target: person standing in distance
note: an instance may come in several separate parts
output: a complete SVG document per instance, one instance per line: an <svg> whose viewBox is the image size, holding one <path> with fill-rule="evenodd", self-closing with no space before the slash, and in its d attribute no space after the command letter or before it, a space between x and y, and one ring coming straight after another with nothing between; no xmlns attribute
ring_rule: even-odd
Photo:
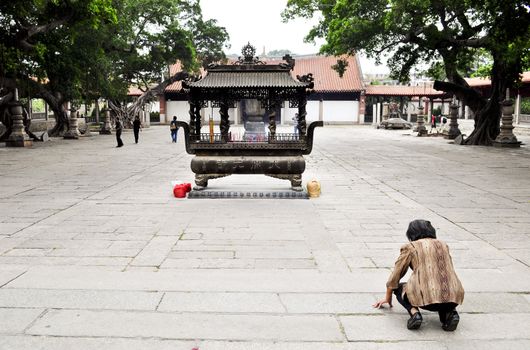
<svg viewBox="0 0 530 350"><path fill-rule="evenodd" d="M172 140L173 143L176 143L177 141L178 126L177 125L177 117L173 115L173 119L170 124L170 128Z"/></svg>
<svg viewBox="0 0 530 350"><path fill-rule="evenodd" d="M134 121L133 122L133 129L135 141L136 145L138 143L139 135L139 133L142 127L141 120L140 122L139 116L136 116Z"/></svg>
<svg viewBox="0 0 530 350"><path fill-rule="evenodd" d="M121 141L121 136L123 128L121 121L119 117L117 117L116 120L115 128L116 134L117 146L115 147L121 147L124 145L122 139Z"/></svg>

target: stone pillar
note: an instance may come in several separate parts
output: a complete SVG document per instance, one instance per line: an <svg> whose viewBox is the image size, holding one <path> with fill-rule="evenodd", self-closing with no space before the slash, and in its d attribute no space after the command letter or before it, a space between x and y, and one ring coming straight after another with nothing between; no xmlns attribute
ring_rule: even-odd
<svg viewBox="0 0 530 350"><path fill-rule="evenodd" d="M429 110L427 114L426 112L429 122L430 120L430 118L433 113L434 107L434 100L431 96L429 99Z"/></svg>
<svg viewBox="0 0 530 350"><path fill-rule="evenodd" d="M376 103L372 105L372 125L376 125L377 124L378 108L378 103Z"/></svg>
<svg viewBox="0 0 530 350"><path fill-rule="evenodd" d="M509 98L509 94L507 91L507 96L505 100L501 103L502 109L502 116L501 123L500 132L494 142L494 146L499 147L520 147L520 143L521 144L513 133L513 128L512 121L513 123L514 102Z"/></svg>
<svg viewBox="0 0 530 350"><path fill-rule="evenodd" d="M518 93L516 98L515 107L515 123L517 126L520 122L519 120L520 116L521 102L521 97L520 93Z"/></svg>
<svg viewBox="0 0 530 350"><path fill-rule="evenodd" d="M364 124L365 122L365 117L366 101L366 97L364 92L361 92L360 96L359 105L359 118L358 123L360 124Z"/></svg>
<svg viewBox="0 0 530 350"><path fill-rule="evenodd" d="M410 102L411 101L407 102L407 121L410 122L411 122L411 106Z"/></svg>
<svg viewBox="0 0 530 350"><path fill-rule="evenodd" d="M460 106L456 103L456 98L452 98L454 99L450 105L450 121L448 133L444 135L444 138L453 140L460 135L461 135L461 132L458 127L458 115Z"/></svg>
<svg viewBox="0 0 530 350"><path fill-rule="evenodd" d="M417 136L424 136L428 134L428 132L424 124L425 124L424 119L424 108L420 100L420 105L418 108L417 123L415 129L412 131L416 131L418 133Z"/></svg>
<svg viewBox="0 0 530 350"><path fill-rule="evenodd" d="M322 121L323 121L323 112L324 102L321 98L319 101L319 119L317 120Z"/></svg>
<svg viewBox="0 0 530 350"><path fill-rule="evenodd" d="M78 139L80 135L80 133L78 127L78 122L76 112L76 111L73 107L69 109L69 124L67 132L64 135L64 139Z"/></svg>
<svg viewBox="0 0 530 350"><path fill-rule="evenodd" d="M167 122L166 111L166 102L165 97L163 94L159 96L159 103L160 123L165 123Z"/></svg>
<svg viewBox="0 0 530 350"><path fill-rule="evenodd" d="M100 120L100 116L99 103L99 99L96 99L95 102L95 115L96 123L99 124Z"/></svg>
<svg viewBox="0 0 530 350"><path fill-rule="evenodd" d="M28 112L28 117L30 120L33 119L33 109L32 98L30 97L28 97L28 109L27 114Z"/></svg>
<svg viewBox="0 0 530 350"><path fill-rule="evenodd" d="M99 132L100 134L104 134L108 135L112 134L111 128L110 117L110 109L108 107L104 109L105 116L104 121L104 122Z"/></svg>
<svg viewBox="0 0 530 350"><path fill-rule="evenodd" d="M21 104L18 98L18 91L19 90L15 89L13 102L9 102L11 115L12 119L12 131L9 137L5 143L7 147L32 147L32 141L27 134L24 127L23 122L23 109Z"/></svg>
<svg viewBox="0 0 530 350"><path fill-rule="evenodd" d="M389 104L388 102L384 102L382 106L382 120L384 121L388 120L389 116Z"/></svg>
<svg viewBox="0 0 530 350"><path fill-rule="evenodd" d="M142 108L143 115L143 119L142 124L143 122L143 127L150 127L150 112L149 112L147 107L144 106L143 110Z"/></svg>
<svg viewBox="0 0 530 350"><path fill-rule="evenodd" d="M49 114L48 106L47 102L43 100L44 101L45 115L45 120L48 121L49 119L48 112Z"/></svg>

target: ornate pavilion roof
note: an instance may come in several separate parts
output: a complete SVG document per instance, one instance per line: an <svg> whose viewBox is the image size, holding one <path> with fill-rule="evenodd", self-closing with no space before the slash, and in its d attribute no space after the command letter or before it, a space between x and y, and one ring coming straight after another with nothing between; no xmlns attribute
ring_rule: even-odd
<svg viewBox="0 0 530 350"><path fill-rule="evenodd" d="M309 83L297 81L292 78L288 71L275 71L271 72L265 71L216 71L210 70L206 76L202 79L188 84L191 88L301 88L308 87Z"/></svg>
<svg viewBox="0 0 530 350"><path fill-rule="evenodd" d="M240 57L238 61L227 65L210 64L207 69L207 74L201 79L194 81L188 81L183 84L184 88L199 89L216 89L235 88L239 89L270 88L277 90L280 89L297 89L314 88L312 74L302 76L298 76L294 79L290 72L295 67L295 61L289 54L284 57L285 62L274 64L267 64L259 59L258 57L254 57L255 49L252 45L248 44L243 49L243 57Z"/></svg>

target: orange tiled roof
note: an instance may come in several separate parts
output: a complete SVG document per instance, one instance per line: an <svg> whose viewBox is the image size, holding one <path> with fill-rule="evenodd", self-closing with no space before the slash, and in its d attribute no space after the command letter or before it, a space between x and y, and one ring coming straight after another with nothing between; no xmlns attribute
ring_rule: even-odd
<svg viewBox="0 0 530 350"><path fill-rule="evenodd" d="M418 86L378 85L368 85L366 88L366 95L393 96L439 96L445 94L441 91L435 90L431 87L422 85ZM464 78L471 87L483 87L491 85L491 80L488 78ZM522 83L530 83L530 72L524 72L522 75Z"/></svg>
<svg viewBox="0 0 530 350"><path fill-rule="evenodd" d="M361 71L356 57L342 57L349 63L342 78L338 74L331 66L336 64L338 57L330 56L313 56L303 57L294 57L296 61L293 72L293 76L311 73L313 74L315 86L314 90L318 92L339 92L360 91L364 89Z"/></svg>
<svg viewBox="0 0 530 350"><path fill-rule="evenodd" d="M471 87L477 87L490 86L492 81L488 78L483 78L477 77L479 78L464 78ZM524 83L530 83L530 71L528 72L523 72L521 81Z"/></svg>
<svg viewBox="0 0 530 350"><path fill-rule="evenodd" d="M433 89L432 86L412 86L390 85L368 85L366 88L366 95L391 96L440 96L444 94L444 92Z"/></svg>
<svg viewBox="0 0 530 350"><path fill-rule="evenodd" d="M348 63L348 67L343 77L339 77L338 73L330 67L336 63L338 57L328 56L296 56L295 59L295 66L291 74L294 78L297 75L304 75L309 73L313 73L315 87L314 90L318 92L344 92L361 91L364 87L357 59L354 57L344 57ZM181 82L176 82L166 88L165 92L178 92L182 87ZM279 58L264 58L263 61L269 64L278 64L285 61ZM170 67L170 74L174 74L182 69L179 61ZM203 70L202 75L206 74Z"/></svg>
<svg viewBox="0 0 530 350"><path fill-rule="evenodd" d="M141 96L143 93L143 91L136 87L131 86L128 90L128 96Z"/></svg>
<svg viewBox="0 0 530 350"><path fill-rule="evenodd" d="M182 81L177 81L166 87L165 92L179 92L182 88ZM181 71L182 71L182 67L180 61L177 61L176 63L170 66L170 75L172 76L177 73ZM200 71L201 75L203 76L205 75L205 71L201 66Z"/></svg>

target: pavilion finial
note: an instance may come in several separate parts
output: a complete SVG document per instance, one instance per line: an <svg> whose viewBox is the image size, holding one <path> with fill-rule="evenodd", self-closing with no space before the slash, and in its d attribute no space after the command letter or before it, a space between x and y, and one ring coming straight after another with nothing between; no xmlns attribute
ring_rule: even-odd
<svg viewBox="0 0 530 350"><path fill-rule="evenodd" d="M255 57L256 52L256 48L249 43L251 42L248 42L242 49L242 57L239 57L238 61L234 63L236 64L243 65L264 64L265 63L261 61L260 62L259 57Z"/></svg>
<svg viewBox="0 0 530 350"><path fill-rule="evenodd" d="M242 50L242 54L244 58L245 62L249 62L249 63L253 62L256 51L255 47L250 44L250 42L248 42L247 45L243 46Z"/></svg>

